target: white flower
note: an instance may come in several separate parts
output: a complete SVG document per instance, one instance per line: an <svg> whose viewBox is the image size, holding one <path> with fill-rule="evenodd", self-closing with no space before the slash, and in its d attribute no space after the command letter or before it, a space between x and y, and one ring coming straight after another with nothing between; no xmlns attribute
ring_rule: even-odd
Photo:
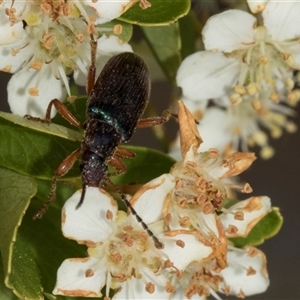
<svg viewBox="0 0 300 300"><path fill-rule="evenodd" d="M160 221L152 226L148 219L157 220L161 214L156 205L144 207L138 211L144 221L164 245L163 251L156 249L154 243L133 216L117 210L117 204L105 191L90 187L86 192L85 201L80 209L75 209L81 195L80 191L76 192L65 204L62 213L62 230L65 237L76 240L79 244L87 244L89 257L68 259L63 262L58 271L56 284L53 293L67 296L78 296L101 297L101 290L105 284L107 297L110 288L118 290L117 299L123 295L131 295L130 298L142 299L156 295L165 298L174 292L176 281L180 274L180 270L185 268L193 259L203 260L211 254L212 249L200 243L196 235L190 234L186 235L180 234L175 237L166 237L161 233L163 228ZM176 258L176 265L171 261Z"/></svg>
<svg viewBox="0 0 300 300"><path fill-rule="evenodd" d="M42 1L34 0L32 1L27 0L23 1L5 1L1 3L0 10L5 11L5 17L1 20L8 20L11 25L13 25L23 20L30 26L33 26L42 23L46 26L48 21L51 20L58 23L63 22L67 22L67 19L76 18L82 16L88 24L89 30L93 30L93 26L96 24L102 24L112 20L118 17L131 7L136 1L129 0L111 1L104 0L98 1L79 0L55 1L51 0L47 1Z"/></svg>
<svg viewBox="0 0 300 300"><path fill-rule="evenodd" d="M89 1L46 2L34 1L23 1L3 2L0 6L0 16L4 17L0 21L1 40L0 45L0 71L14 73L8 85L8 101L12 112L23 116L27 114L39 117L44 117L47 105L53 99L65 100L66 95L71 96L68 76L75 70L75 82L85 85L91 57L90 50L90 34L94 35L96 40L100 30L95 27L95 23L102 23L120 15L130 1L115 2L99 1L93 3ZM131 47L113 35L109 36L102 35L99 40L96 57L99 66L97 69L98 73L110 57L124 51L132 51ZM106 31L102 27L101 32Z"/></svg>
<svg viewBox="0 0 300 300"><path fill-rule="evenodd" d="M203 116L198 127L204 139L203 150L209 149L213 143L220 152L236 151L240 148L244 151L248 151L248 147L257 146L261 147L260 155L265 159L272 157L274 150L269 144L267 135L262 129L268 130L273 138L281 137L283 129L293 133L296 129L296 125L287 118L295 113L284 104L293 106L299 102L299 89L294 89L296 80L290 68L299 69L300 65L300 46L298 42L300 31L295 21L300 11L300 2L277 2L269 1L262 13L264 25L257 26L257 21L255 17L243 11L235 10L230 10L214 16L209 19L203 29L203 37L205 48L210 51L201 51L186 58L178 70L177 79L178 85L182 87L184 96L189 98L188 107L191 101L198 103L198 107L192 109L193 113L197 109L202 109ZM208 98L213 100L215 107L211 106L204 110ZM172 151L176 156L176 146ZM279 101L285 105L278 105Z"/></svg>
<svg viewBox="0 0 300 300"><path fill-rule="evenodd" d="M235 104L246 96L259 100L262 91L266 91L273 102L278 102L278 81L285 85L286 92L290 93L295 84L291 77L290 68L300 69L300 47L298 40L300 33L300 21L298 17L300 10L300 2L274 2L270 1L262 13L263 25L257 27L257 21L255 17L246 12L238 10L229 10L211 17L207 22L202 31L204 44L207 51L198 52L186 58L179 69L177 77L178 85L183 88L183 94L188 98L195 101L201 101L212 98L219 98L225 95L230 95L231 101Z"/></svg>
<svg viewBox="0 0 300 300"><path fill-rule="evenodd" d="M87 245L89 257L85 258L68 259L64 261L58 271L57 283L53 293L72 296L90 296L94 297L101 296L101 290L104 285L107 285L107 289L119 287L126 280L134 277L145 280L151 279L154 283L161 280L159 272L164 266L164 259L156 248L151 240L134 219L126 216L126 213L118 211L117 203L103 190L96 188L88 188L86 192L85 201L80 209L75 209L81 195L80 191L76 192L65 204L62 213L62 231L65 236Z"/></svg>
<svg viewBox="0 0 300 300"><path fill-rule="evenodd" d="M207 259L201 260L194 259L190 264L185 266L179 279L180 286L177 290L174 298L204 299L211 294L217 299L221 299L215 291L227 294L233 294L239 296L256 294L264 291L269 283L266 269L264 256L260 255L255 259L248 259L246 250L236 249L230 246L227 239L234 237L246 237L253 228L271 209L271 203L269 197L253 197L239 202L227 209L223 205L226 194L226 183L223 182L223 178L238 174L247 168L252 163L253 158L238 153L230 155L223 160L219 160L218 153L212 150L206 153L197 153L201 139L196 130L196 126L193 117L180 101L178 114L181 140L182 153L184 160L175 164L169 174L165 174L155 179L147 184L133 196L131 201L135 208L156 203L158 211L162 211L162 218L166 228L164 234L169 237L177 233L197 233L198 239L205 245L212 247L213 251ZM235 285L235 274L241 274L241 279ZM238 263L233 260L235 256L239 257ZM173 258L173 262L176 266L177 259ZM222 212L217 216L216 211ZM248 280L249 275L253 276ZM186 151L189 145L190 149ZM157 203L161 203L160 207Z"/></svg>
<svg viewBox="0 0 300 300"><path fill-rule="evenodd" d="M211 294L217 299L221 298L215 293L217 292L239 296L246 296L264 292L269 285L269 281L266 266L266 260L262 252L252 247L246 247L241 250L228 245L228 238L237 237L246 237L253 228L271 209L271 201L267 196L253 197L239 202L227 209L222 208L222 213L218 216L214 213L202 213L201 207L181 206L176 196L178 189L175 185L176 179L170 174L165 174L144 185L133 197L131 202L136 210L144 209L150 211L155 207L155 211L162 211L160 218L164 221L165 231L159 235L160 241L164 241L163 235L178 239L176 245L183 245L190 259L181 256L185 254L168 248L164 249L175 266L178 266L181 275L177 278L173 278L175 290L170 299L200 299L204 299ZM127 287L116 299L134 298ZM157 216L153 217L150 213L146 221L158 222ZM192 240L185 237L184 242L180 239L185 235L198 237ZM161 297L162 291L158 289L153 298ZM212 247L213 251L203 254L208 247ZM185 194L194 193L193 188L189 192L186 186ZM150 299L147 297L140 297L139 299Z"/></svg>

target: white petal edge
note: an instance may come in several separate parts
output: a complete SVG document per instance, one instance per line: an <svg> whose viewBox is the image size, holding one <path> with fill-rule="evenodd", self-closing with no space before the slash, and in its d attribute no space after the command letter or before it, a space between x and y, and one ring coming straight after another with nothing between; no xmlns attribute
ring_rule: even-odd
<svg viewBox="0 0 300 300"><path fill-rule="evenodd" d="M62 229L64 236L82 243L91 242L97 243L108 239L113 231L112 225L117 213L117 204L110 195L103 190L95 187L88 187L86 191L84 202L80 208L76 209L76 207L79 202L81 194L81 191L75 192L66 202L62 210ZM107 212L111 212L111 219L107 218Z"/></svg>
<svg viewBox="0 0 300 300"><path fill-rule="evenodd" d="M247 296L248 296L265 292L269 284L269 280L266 267L266 258L263 252L259 250L254 248L257 252L254 257L248 255L248 251L252 251L253 248L247 247L243 249L232 250L228 251L227 255L228 261L228 267L221 271L221 276L222 275L224 279L224 283L220 285L219 291L221 292L225 285L230 287L230 295L238 295L241 291ZM251 275L247 275L247 271L251 266L256 273Z"/></svg>
<svg viewBox="0 0 300 300"><path fill-rule="evenodd" d="M258 197L252 197L245 200L241 201L229 208L230 213L224 213L219 216L224 228L227 232L227 237L246 237L252 229L265 215L271 211L271 201L269 197L265 196ZM233 213L242 212L244 216L244 220L236 220ZM227 229L231 225L235 226L238 230L237 232L232 234L228 233Z"/></svg>
<svg viewBox="0 0 300 300"><path fill-rule="evenodd" d="M97 264L99 260L95 258L74 258L72 259L67 259L62 263L57 272L57 279L56 284L53 291L53 294L58 295L70 296L95 297L102 297L101 290L105 284L107 270L103 269L97 268ZM86 276L87 269L94 271L93 276Z"/></svg>
<svg viewBox="0 0 300 300"><path fill-rule="evenodd" d="M44 65L42 69L37 71L32 69L23 69L14 74L10 80L7 87L8 95L8 102L12 113L23 116L26 114L36 117L44 118L46 110L50 101L55 98L62 100L64 100L66 96L66 90L61 80L56 79L52 73L50 65ZM39 93L35 96L32 96L28 91L33 88L37 88ZM52 110L51 118L56 114L55 110Z"/></svg>
<svg viewBox="0 0 300 300"><path fill-rule="evenodd" d="M244 49L248 48L249 44L253 43L254 39L253 34L256 21L255 17L248 13L240 10L229 10L222 13L215 15L208 19L208 20L202 31L204 45L206 50L209 50L225 52L231 52L235 50Z"/></svg>
<svg viewBox="0 0 300 300"><path fill-rule="evenodd" d="M229 58L222 54L209 51L200 51L189 56L183 61L178 70L177 77L176 76L177 83L183 90L183 95L193 101L203 101L208 99L221 97L229 92L237 83L240 69L238 60L234 58Z"/></svg>
<svg viewBox="0 0 300 300"><path fill-rule="evenodd" d="M300 1L283 1L270 1L267 5L265 9L262 13L263 18L265 27L268 29L268 32L275 41L283 41L291 39L298 39L299 37L300 17L299 19L300 9Z"/></svg>

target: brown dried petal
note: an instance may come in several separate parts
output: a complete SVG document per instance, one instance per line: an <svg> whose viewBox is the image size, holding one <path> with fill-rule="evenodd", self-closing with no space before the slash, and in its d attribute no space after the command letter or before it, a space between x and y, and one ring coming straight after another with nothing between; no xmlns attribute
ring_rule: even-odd
<svg viewBox="0 0 300 300"><path fill-rule="evenodd" d="M256 158L255 154L254 153L246 152L237 152L227 156L224 160L224 167L228 167L230 169L220 178L224 178L238 175L250 167L250 166Z"/></svg>
<svg viewBox="0 0 300 300"><path fill-rule="evenodd" d="M193 115L191 113L183 103L182 101L178 101L178 113L179 127L180 135L181 153L183 158L185 158L186 154L190 149L192 147L194 153L196 153L199 147L203 141L199 134Z"/></svg>

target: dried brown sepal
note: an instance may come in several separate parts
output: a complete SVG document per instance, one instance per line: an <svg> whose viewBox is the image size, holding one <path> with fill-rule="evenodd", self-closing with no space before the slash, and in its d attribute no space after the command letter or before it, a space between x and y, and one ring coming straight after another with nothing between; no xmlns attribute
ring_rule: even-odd
<svg viewBox="0 0 300 300"><path fill-rule="evenodd" d="M185 158L186 154L190 149L192 147L193 152L196 153L199 147L203 141L199 134L195 121L195 120L192 114L183 103L182 101L178 101L178 112L179 128L180 136L181 152L183 159Z"/></svg>

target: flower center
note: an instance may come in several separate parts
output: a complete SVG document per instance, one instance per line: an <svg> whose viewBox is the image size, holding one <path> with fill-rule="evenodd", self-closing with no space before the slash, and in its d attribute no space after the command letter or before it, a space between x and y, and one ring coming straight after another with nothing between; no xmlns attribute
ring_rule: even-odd
<svg viewBox="0 0 300 300"><path fill-rule="evenodd" d="M75 36L69 28L65 26L61 25L60 27L56 28L50 28L48 33L43 36L43 46L48 52L50 59L55 59L66 67L73 69L75 65L74 61L72 57L76 56L78 52L78 41Z"/></svg>
<svg viewBox="0 0 300 300"><path fill-rule="evenodd" d="M88 252L90 256L99 257L102 265L104 262L113 280L113 286L125 281L133 277L144 280L146 285L148 283L143 276L143 274L155 273L162 268L164 263L156 248L145 232L134 229L131 225L124 223L124 219L127 217L125 213L119 211L119 221L122 223L116 228L114 233L110 240L103 244L99 244L94 248L89 248Z"/></svg>
<svg viewBox="0 0 300 300"><path fill-rule="evenodd" d="M235 93L230 98L233 103L237 104L241 102L244 96L250 97L254 100L259 98L261 92L267 91L269 99L276 103L279 102L278 82L282 82L289 93L294 86L294 82L289 71L292 64L292 56L284 49L295 43L294 41L282 43L284 42L273 41L268 34L266 27L262 26L258 26L254 32L254 40L253 45L249 45L247 49L242 51L241 61L242 61L240 74L238 84L235 88Z"/></svg>
<svg viewBox="0 0 300 300"><path fill-rule="evenodd" d="M221 210L225 197L226 199L226 192L225 188L221 185L219 181L214 178L203 168L195 162L188 161L177 175L176 178L176 185L174 193L177 199L177 204L182 208L190 208L188 209L200 208L200 211L206 214L213 213L217 210Z"/></svg>
<svg viewBox="0 0 300 300"><path fill-rule="evenodd" d="M214 290L218 290L220 282L224 279L219 275L220 269L215 264L215 267L212 260L211 262L204 264L194 262L189 265L185 271L181 280L180 281L182 285L185 289L185 296L190 299L193 295L205 296L209 296ZM210 270L214 270L213 272Z"/></svg>

